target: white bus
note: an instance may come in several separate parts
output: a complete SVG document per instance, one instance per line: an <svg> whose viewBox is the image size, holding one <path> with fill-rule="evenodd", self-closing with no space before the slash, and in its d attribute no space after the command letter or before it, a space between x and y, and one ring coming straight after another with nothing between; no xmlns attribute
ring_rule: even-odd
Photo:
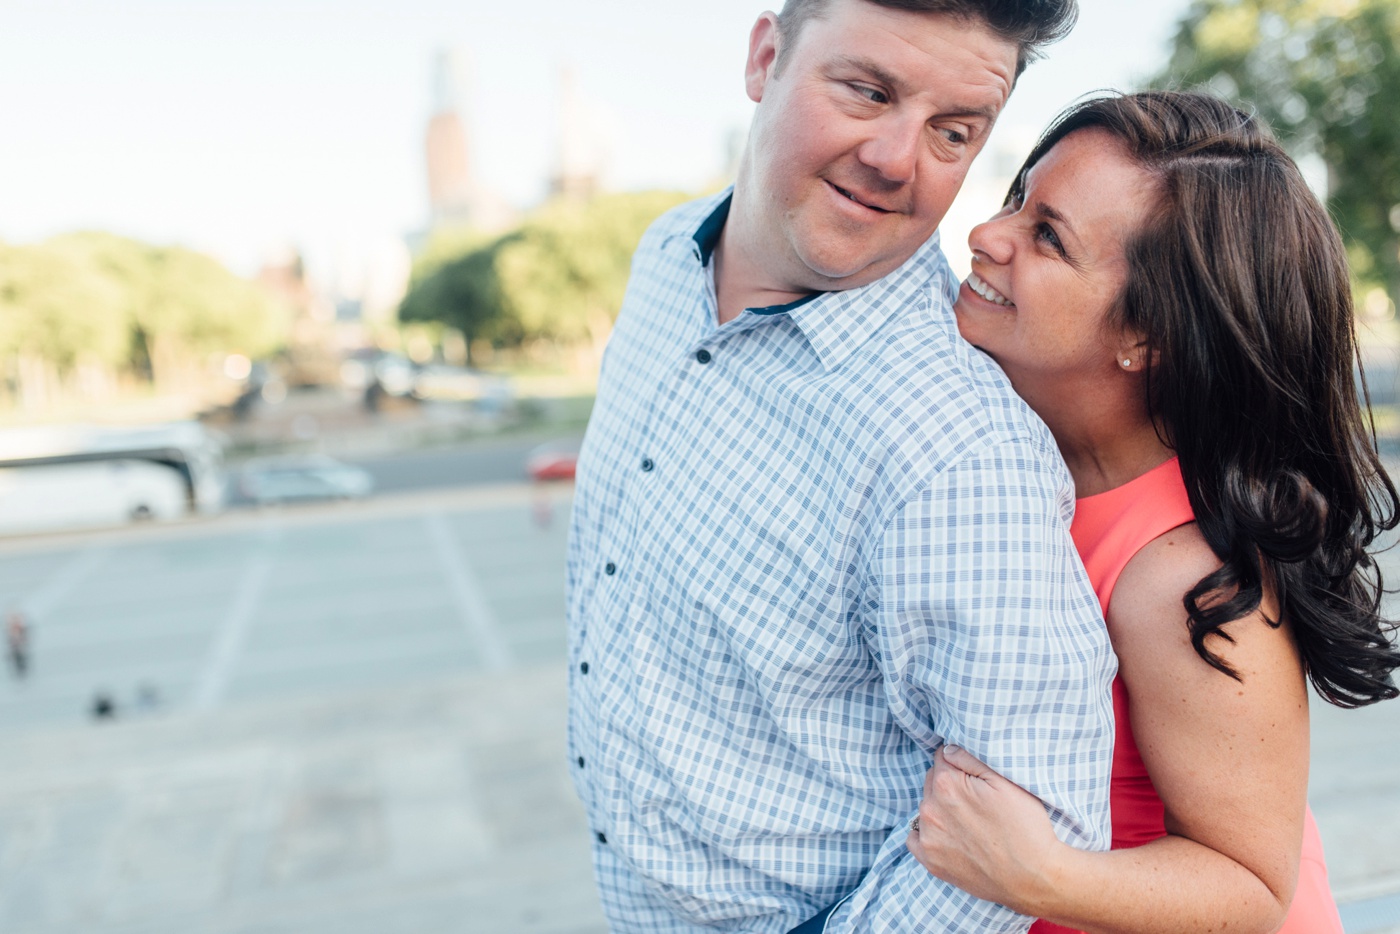
<svg viewBox="0 0 1400 934"><path fill-rule="evenodd" d="M84 425L49 426L0 430L0 534L118 524L130 520L176 518L183 515L215 513L223 508L226 488L219 438L194 421L125 428Z"/></svg>

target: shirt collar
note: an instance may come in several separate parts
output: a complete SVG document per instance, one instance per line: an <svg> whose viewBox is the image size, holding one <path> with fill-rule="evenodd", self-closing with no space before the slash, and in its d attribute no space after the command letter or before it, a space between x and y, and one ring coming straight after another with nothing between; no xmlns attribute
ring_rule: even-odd
<svg viewBox="0 0 1400 934"><path fill-rule="evenodd" d="M898 268L877 280L862 287L816 294L790 308L790 317L806 336L828 371L837 367L894 317L907 313L912 309L924 309L943 298L945 291L943 277L951 276L941 251L939 233L935 233Z"/></svg>
<svg viewBox="0 0 1400 934"><path fill-rule="evenodd" d="M722 195L715 206L702 221L694 233L692 238L699 251L700 264L705 267L709 264L729 214L732 201L733 190L731 185Z"/></svg>
<svg viewBox="0 0 1400 934"><path fill-rule="evenodd" d="M925 303L932 300L939 284L932 281L941 270L947 276L946 263L940 250L940 234L936 232L905 263L887 275L865 286L835 292L815 292L787 303L746 309L756 315L788 314L812 344L827 370L833 369L877 331L897 310L908 307L911 302ZM709 264L731 210L733 191L732 186L714 198L714 206L704 216L692 234L696 255L702 267Z"/></svg>

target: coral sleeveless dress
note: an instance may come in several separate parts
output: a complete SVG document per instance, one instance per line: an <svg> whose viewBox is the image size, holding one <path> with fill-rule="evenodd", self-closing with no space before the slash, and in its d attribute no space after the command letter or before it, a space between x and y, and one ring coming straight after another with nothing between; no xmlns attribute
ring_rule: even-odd
<svg viewBox="0 0 1400 934"><path fill-rule="evenodd" d="M1079 499L1071 532L1105 616L1117 578L1130 559L1148 543L1172 529L1194 521L1177 459L1172 459L1124 485L1100 494ZM1155 791L1132 734L1129 713L1129 699L1121 678L1115 678L1112 691L1117 728L1111 778L1112 849L1138 847L1166 835L1163 804ZM1278 934L1342 934L1342 926L1330 891L1320 838L1310 808L1306 813L1299 879L1288 917ZM1030 934L1078 934L1070 929L1041 920L1032 925Z"/></svg>

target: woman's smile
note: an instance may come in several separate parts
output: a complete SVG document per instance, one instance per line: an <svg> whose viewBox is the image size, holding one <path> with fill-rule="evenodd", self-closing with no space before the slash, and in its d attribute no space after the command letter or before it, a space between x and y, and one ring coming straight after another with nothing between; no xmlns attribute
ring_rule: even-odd
<svg viewBox="0 0 1400 934"><path fill-rule="evenodd" d="M1015 304L979 277L975 272L970 272L965 283L972 291L985 300L994 304L1015 308Z"/></svg>

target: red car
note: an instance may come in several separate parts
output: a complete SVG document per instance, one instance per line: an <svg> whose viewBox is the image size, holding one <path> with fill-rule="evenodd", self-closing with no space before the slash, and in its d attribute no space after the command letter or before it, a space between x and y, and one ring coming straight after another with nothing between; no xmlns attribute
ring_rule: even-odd
<svg viewBox="0 0 1400 934"><path fill-rule="evenodd" d="M525 463L526 471L533 480L538 481L571 480L575 478L579 447L578 442L549 442L534 449L527 455Z"/></svg>

